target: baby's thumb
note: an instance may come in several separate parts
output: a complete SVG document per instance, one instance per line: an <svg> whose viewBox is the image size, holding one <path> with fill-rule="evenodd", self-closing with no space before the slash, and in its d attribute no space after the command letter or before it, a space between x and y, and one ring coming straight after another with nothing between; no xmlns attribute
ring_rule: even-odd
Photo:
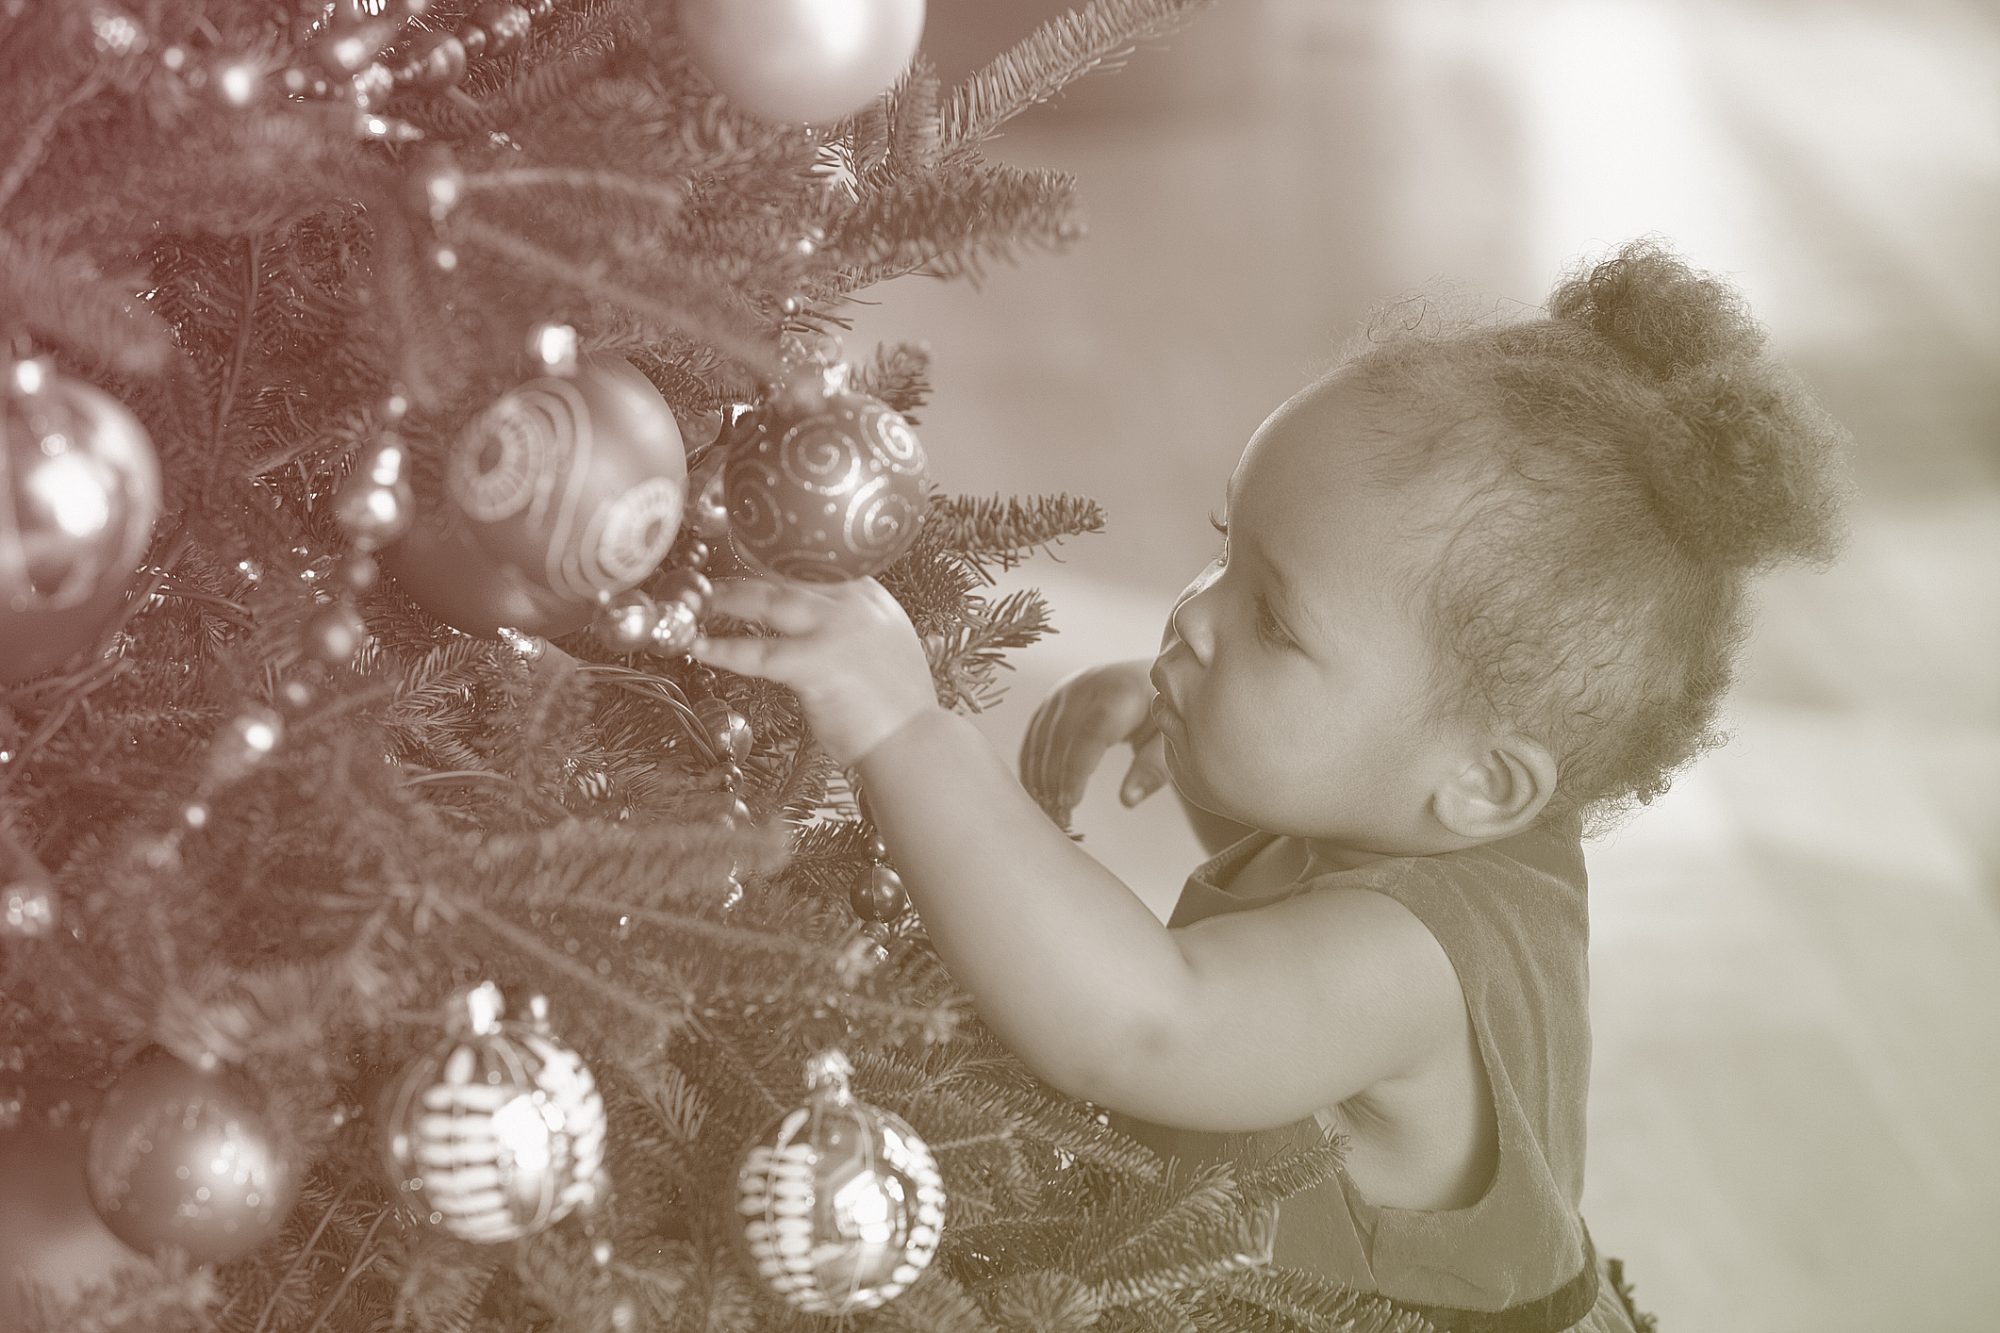
<svg viewBox="0 0 2000 1333"><path fill-rule="evenodd" d="M1121 785L1120 800L1128 808L1134 806L1164 785L1169 777L1165 765L1163 740L1156 734L1148 743L1137 747L1134 759Z"/></svg>

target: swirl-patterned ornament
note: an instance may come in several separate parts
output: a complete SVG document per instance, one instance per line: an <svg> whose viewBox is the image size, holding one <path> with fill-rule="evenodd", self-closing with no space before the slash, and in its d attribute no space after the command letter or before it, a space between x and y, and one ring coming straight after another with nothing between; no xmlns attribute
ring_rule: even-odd
<svg viewBox="0 0 2000 1333"><path fill-rule="evenodd" d="M663 397L636 369L615 356L582 357L574 375L540 377L502 396L468 425L455 444L449 462L445 489L478 546L563 602L583 604L636 585L658 566L678 533L686 484L686 457L677 423Z"/></svg>
<svg viewBox="0 0 2000 1333"><path fill-rule="evenodd" d="M916 540L927 502L925 450L903 417L878 399L843 389L797 407L790 398L775 400L758 411L752 428L733 449L724 472L732 546L739 557L765 573L808 582L840 582L874 575L905 553Z"/></svg>

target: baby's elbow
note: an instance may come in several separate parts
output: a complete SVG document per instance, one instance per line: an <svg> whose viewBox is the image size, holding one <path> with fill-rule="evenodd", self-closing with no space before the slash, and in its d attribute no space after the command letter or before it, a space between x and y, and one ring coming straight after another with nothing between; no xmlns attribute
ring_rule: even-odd
<svg viewBox="0 0 2000 1333"><path fill-rule="evenodd" d="M1153 1015L1139 1015L1106 1028L1098 1038L1067 1053L1057 1067L1039 1075L1065 1094L1121 1113L1157 1120L1161 1088L1171 1086L1177 1057L1171 1028Z"/></svg>

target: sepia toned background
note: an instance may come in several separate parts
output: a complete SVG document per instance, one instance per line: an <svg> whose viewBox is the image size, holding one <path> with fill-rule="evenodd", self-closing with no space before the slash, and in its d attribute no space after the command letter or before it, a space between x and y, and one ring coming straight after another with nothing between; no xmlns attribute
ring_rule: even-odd
<svg viewBox="0 0 2000 1333"><path fill-rule="evenodd" d="M1603 1251L1628 1258L1641 1302L1673 1333L1988 1330L2000 1313L2000 557L2000 15L1980 0L1227 0L1170 44L1014 124L994 154L1078 175L1092 231L1071 253L992 273L982 289L909 279L876 291L851 340L929 339L937 392L921 424L939 482L953 493L1084 493L1105 504L1109 527L1017 572L1051 599L1061 634L1019 655L1010 697L982 723L1009 756L1047 688L1079 665L1153 653L1171 597L1212 554L1206 519L1249 432L1359 330L1374 302L1448 279L1507 308L1536 305L1564 264L1647 232L1739 283L1784 354L1854 433L1859 500L1849 554L1833 571L1773 579L1731 711L1735 740L1632 824L1591 849L1596 1047L1586 1214ZM1115 802L1120 752L1077 815L1089 846L1163 913L1200 853L1166 794L1129 813ZM1064 5L932 0L926 47L948 77L961 74Z"/></svg>

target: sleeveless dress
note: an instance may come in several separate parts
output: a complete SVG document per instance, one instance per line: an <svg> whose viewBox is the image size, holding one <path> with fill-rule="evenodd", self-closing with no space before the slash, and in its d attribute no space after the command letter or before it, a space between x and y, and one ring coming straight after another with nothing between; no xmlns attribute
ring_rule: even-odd
<svg viewBox="0 0 2000 1333"><path fill-rule="evenodd" d="M1427 1319L1443 1333L1631 1333L1640 1321L1594 1249L1580 1216L1589 1056L1586 882L1577 827L1573 824L1471 849L1430 857L1390 858L1259 892L1235 892L1229 882L1277 835L1253 832L1194 870L1168 924L1178 928L1220 913L1248 910L1320 888L1360 888L1388 895L1409 909L1436 937L1458 974L1485 1068L1497 1124L1499 1160L1483 1197L1463 1208L1432 1211L1373 1205L1346 1174L1282 1203L1270 1262L1381 1294ZM1218 1134L1160 1126L1114 1114L1111 1123L1161 1154L1193 1162L1263 1155L1280 1146L1318 1142L1339 1121L1333 1107L1315 1117L1258 1134Z"/></svg>

